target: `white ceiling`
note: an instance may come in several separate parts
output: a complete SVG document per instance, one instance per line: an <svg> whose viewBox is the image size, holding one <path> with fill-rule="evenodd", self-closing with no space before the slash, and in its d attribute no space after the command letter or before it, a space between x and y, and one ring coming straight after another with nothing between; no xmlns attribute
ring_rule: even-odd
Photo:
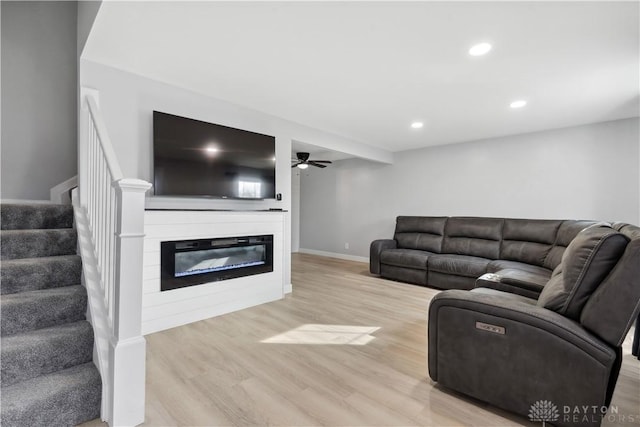
<svg viewBox="0 0 640 427"><path fill-rule="evenodd" d="M355 157L354 155L348 154L340 151L332 150L319 146L294 140L292 143L292 160L296 160L296 152L308 152L313 160L324 160L337 161Z"/></svg>
<svg viewBox="0 0 640 427"><path fill-rule="evenodd" d="M264 2L104 2L84 52L83 57L330 132L391 151L493 137L630 117L639 115L639 2ZM488 40L494 48L486 57L470 57L467 52L471 44ZM510 101L526 98L528 105L520 110L509 109ZM424 129L409 129L413 120L425 121Z"/></svg>

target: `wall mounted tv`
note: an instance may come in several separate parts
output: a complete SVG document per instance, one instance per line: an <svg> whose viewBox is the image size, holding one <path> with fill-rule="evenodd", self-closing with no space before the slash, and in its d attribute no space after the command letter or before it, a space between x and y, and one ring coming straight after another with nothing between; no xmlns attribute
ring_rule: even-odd
<svg viewBox="0 0 640 427"><path fill-rule="evenodd" d="M154 111L153 115L154 185L155 196L203 196L217 198L252 199L264 199L275 198L275 137Z"/></svg>

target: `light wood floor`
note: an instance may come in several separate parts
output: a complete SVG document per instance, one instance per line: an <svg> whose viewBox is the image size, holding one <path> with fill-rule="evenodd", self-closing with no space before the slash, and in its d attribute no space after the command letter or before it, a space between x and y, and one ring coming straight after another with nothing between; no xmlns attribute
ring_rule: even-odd
<svg viewBox="0 0 640 427"><path fill-rule="evenodd" d="M249 426L257 425L342 426L450 426L539 425L439 387L428 378L426 362L426 318L429 301L439 291L369 276L367 264L294 253L292 279L294 292L283 300L154 334L147 336L147 369L146 426L198 425L219 426L226 425ZM640 424L640 361L630 356L630 337L625 344L625 356L612 405L617 405L619 414L635 415L635 423L624 422L620 419L603 421L603 425ZM86 425L101 425L94 421Z"/></svg>

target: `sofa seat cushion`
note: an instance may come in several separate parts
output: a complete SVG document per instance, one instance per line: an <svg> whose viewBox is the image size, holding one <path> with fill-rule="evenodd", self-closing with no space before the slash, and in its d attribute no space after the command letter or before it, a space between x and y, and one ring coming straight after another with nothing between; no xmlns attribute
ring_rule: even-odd
<svg viewBox="0 0 640 427"><path fill-rule="evenodd" d="M381 272L381 277L388 279L409 283L421 285L427 285L427 271L423 269L409 268L396 266L385 264L381 264L380 268Z"/></svg>
<svg viewBox="0 0 640 427"><path fill-rule="evenodd" d="M380 259L381 264L391 265L395 266L426 270L427 268L427 261L431 254L433 253L425 251L410 249L388 249L381 252Z"/></svg>
<svg viewBox="0 0 640 427"><path fill-rule="evenodd" d="M535 274L546 276L547 280L551 277L552 270L542 267L521 262L516 261L500 260L494 260L489 263L487 270L488 273L496 273L501 270L510 269L518 270Z"/></svg>
<svg viewBox="0 0 640 427"><path fill-rule="evenodd" d="M428 266L430 271L468 277L476 278L486 273L490 260L484 258L464 255L442 254L434 254L428 258Z"/></svg>

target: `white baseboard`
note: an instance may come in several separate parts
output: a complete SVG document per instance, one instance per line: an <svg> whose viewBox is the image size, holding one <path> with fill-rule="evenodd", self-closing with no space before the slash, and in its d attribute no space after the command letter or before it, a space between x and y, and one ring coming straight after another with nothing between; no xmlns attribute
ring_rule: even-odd
<svg viewBox="0 0 640 427"><path fill-rule="evenodd" d="M292 285L291 283L284 285L284 293L287 294L292 293Z"/></svg>
<svg viewBox="0 0 640 427"><path fill-rule="evenodd" d="M300 248L298 252L303 253L314 255L322 256L341 259L365 263L369 263L369 257L364 257L352 255L323 251L311 249Z"/></svg>
<svg viewBox="0 0 640 427"><path fill-rule="evenodd" d="M0 203L7 204L52 204L53 202L49 200L39 200L17 199L0 199Z"/></svg>

